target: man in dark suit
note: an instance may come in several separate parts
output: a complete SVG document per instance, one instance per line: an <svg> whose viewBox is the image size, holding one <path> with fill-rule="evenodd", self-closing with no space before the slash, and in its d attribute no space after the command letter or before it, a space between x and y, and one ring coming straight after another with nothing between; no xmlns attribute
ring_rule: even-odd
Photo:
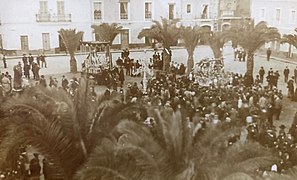
<svg viewBox="0 0 297 180"><path fill-rule="evenodd" d="M27 56L25 55L27 54L23 54L22 60L23 62L23 64L27 64L28 60Z"/></svg>
<svg viewBox="0 0 297 180"><path fill-rule="evenodd" d="M32 66L34 59L34 58L30 52L29 54L29 58L28 56L29 62L29 64Z"/></svg>
<svg viewBox="0 0 297 180"><path fill-rule="evenodd" d="M266 52L267 56L267 61L271 60L270 59L271 53L272 52L270 48L268 48Z"/></svg>

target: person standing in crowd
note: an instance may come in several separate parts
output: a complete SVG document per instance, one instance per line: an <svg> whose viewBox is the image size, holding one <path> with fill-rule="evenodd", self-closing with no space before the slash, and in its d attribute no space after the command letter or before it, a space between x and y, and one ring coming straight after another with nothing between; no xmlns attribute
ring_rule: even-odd
<svg viewBox="0 0 297 180"><path fill-rule="evenodd" d="M52 78L52 76L50 76L49 79L49 87L52 88L57 88L58 84L58 82L56 78Z"/></svg>
<svg viewBox="0 0 297 180"><path fill-rule="evenodd" d="M47 65L44 53L43 52L40 56L41 65L42 69L43 67L47 68Z"/></svg>
<svg viewBox="0 0 297 180"><path fill-rule="evenodd" d="M4 53L2 58L4 67L5 68L7 68L6 55Z"/></svg>
<svg viewBox="0 0 297 180"><path fill-rule="evenodd" d="M25 65L24 63L24 72L25 78L30 79L30 66L27 62Z"/></svg>
<svg viewBox="0 0 297 180"><path fill-rule="evenodd" d="M263 83L265 71L263 67L261 67L259 71L259 75L260 77L261 83Z"/></svg>
<svg viewBox="0 0 297 180"><path fill-rule="evenodd" d="M32 66L33 62L34 62L34 58L31 53L29 53L29 57L28 58L30 66Z"/></svg>
<svg viewBox="0 0 297 180"><path fill-rule="evenodd" d="M296 84L297 82L297 65L296 68L294 70L294 80Z"/></svg>
<svg viewBox="0 0 297 180"><path fill-rule="evenodd" d="M39 81L40 78L39 73L40 68L38 64L37 63L33 63L32 67L32 71L34 76L34 79L37 81Z"/></svg>
<svg viewBox="0 0 297 180"><path fill-rule="evenodd" d="M121 84L120 84L122 88L125 80L125 79L123 67L121 65L119 75L119 80Z"/></svg>
<svg viewBox="0 0 297 180"><path fill-rule="evenodd" d="M278 87L278 80L280 76L279 72L277 70L274 74L274 80L273 85L276 87Z"/></svg>
<svg viewBox="0 0 297 180"><path fill-rule="evenodd" d="M276 95L275 94L274 105L274 111L276 118L276 120L281 120L279 118L281 113L282 107L282 101L280 97Z"/></svg>
<svg viewBox="0 0 297 180"><path fill-rule="evenodd" d="M14 88L16 89L20 89L22 86L22 69L20 61L17 65L15 65L13 69L14 73Z"/></svg>
<svg viewBox="0 0 297 180"><path fill-rule="evenodd" d="M62 77L62 88L66 91L67 91L69 82L68 81L66 77L65 76L64 74Z"/></svg>
<svg viewBox="0 0 297 180"><path fill-rule="evenodd" d="M288 93L288 98L293 98L294 94L294 80L293 80L294 77L291 78L293 79L290 79L287 83Z"/></svg>
<svg viewBox="0 0 297 180"><path fill-rule="evenodd" d="M24 64L28 63L28 59L26 55L27 54L23 54L22 60L23 64Z"/></svg>
<svg viewBox="0 0 297 180"><path fill-rule="evenodd" d="M4 95L8 95L8 94L11 90L11 80L7 77L9 76L5 74L2 78L2 85L4 93Z"/></svg>
<svg viewBox="0 0 297 180"><path fill-rule="evenodd" d="M44 75L41 75L41 77L39 81L39 85L45 88L47 87L46 79L45 79Z"/></svg>
<svg viewBox="0 0 297 180"><path fill-rule="evenodd" d="M38 180L40 179L41 167L39 160L39 154L37 153L32 154L34 155L34 157L30 162L29 168L30 172L30 179L33 180Z"/></svg>
<svg viewBox="0 0 297 180"><path fill-rule="evenodd" d="M243 50L242 57L244 63L246 60L246 55L247 55L245 50Z"/></svg>
<svg viewBox="0 0 297 180"><path fill-rule="evenodd" d="M290 70L289 69L287 65L286 68L285 67L283 74L284 72L284 82L287 83L289 75Z"/></svg>
<svg viewBox="0 0 297 180"><path fill-rule="evenodd" d="M270 58L272 52L270 48L268 48L266 52L267 57L267 61L271 60L270 59Z"/></svg>

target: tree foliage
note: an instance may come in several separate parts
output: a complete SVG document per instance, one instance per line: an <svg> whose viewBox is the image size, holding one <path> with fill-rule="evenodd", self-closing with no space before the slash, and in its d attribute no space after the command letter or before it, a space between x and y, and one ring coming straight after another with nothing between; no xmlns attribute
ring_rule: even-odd
<svg viewBox="0 0 297 180"><path fill-rule="evenodd" d="M186 27L181 27L180 30L180 35L186 49L187 49L188 55L187 68L189 73L191 71L194 65L194 53L195 49L199 42L201 38L202 34L203 31L202 31L201 27L197 26L192 27L190 26Z"/></svg>
<svg viewBox="0 0 297 180"><path fill-rule="evenodd" d="M153 21L153 25L148 29L141 29L143 30L139 33L138 38L141 39L144 37L154 39L163 45L164 48L170 49L170 46L175 45L177 42L180 35L179 33L179 29L177 26L178 20L168 20L162 17L161 22L157 21Z"/></svg>
<svg viewBox="0 0 297 180"><path fill-rule="evenodd" d="M257 24L255 26L253 22L252 22L242 27L241 28L238 32L239 42L238 40L239 45L243 47L248 53L249 54L254 54L257 49L258 49L266 43L272 41L276 41L280 39L280 33L279 33L277 28L273 27L269 27L266 22L262 21Z"/></svg>
<svg viewBox="0 0 297 180"><path fill-rule="evenodd" d="M296 49L297 47L297 35L295 34L287 34L283 35L283 38L281 39L281 43L287 43L294 46Z"/></svg>
<svg viewBox="0 0 297 180"><path fill-rule="evenodd" d="M113 23L109 24L107 23L103 23L99 25L94 25L90 26L93 28L95 34L95 38L97 42L98 41L110 42L110 46L111 45L115 38L120 32L123 27L118 25L117 23Z"/></svg>
<svg viewBox="0 0 297 180"><path fill-rule="evenodd" d="M83 32L82 31L76 32L76 29L63 29L63 28L58 31L70 55L74 55L74 54L79 46L83 36Z"/></svg>
<svg viewBox="0 0 297 180"><path fill-rule="evenodd" d="M0 124L6 124L2 129L3 138L0 144L0 165L3 167L7 166L13 168L16 166L16 160L19 154L18 149L22 146L30 145L46 158L52 165L53 170L51 176L58 177L62 177L65 179L72 179L78 168L86 162L90 154L101 141L104 137L108 137L114 126L123 118L137 119L135 112L142 112L139 118L145 117L145 112L140 110L141 106L136 107L139 109L132 111L133 107L122 104L120 100L114 99L102 101L98 104L92 100L88 95L88 85L81 79L80 87L73 100L64 90L52 91L36 88L26 90L20 97L10 99L1 104L1 108L5 113L0 120ZM129 107L131 111L126 111Z"/></svg>
<svg viewBox="0 0 297 180"><path fill-rule="evenodd" d="M70 55L70 72L75 73L77 72L77 65L75 57L75 53L80 44L81 41L83 36L83 32L82 31L76 32L76 29L63 29L63 28L58 31L65 45L67 50Z"/></svg>

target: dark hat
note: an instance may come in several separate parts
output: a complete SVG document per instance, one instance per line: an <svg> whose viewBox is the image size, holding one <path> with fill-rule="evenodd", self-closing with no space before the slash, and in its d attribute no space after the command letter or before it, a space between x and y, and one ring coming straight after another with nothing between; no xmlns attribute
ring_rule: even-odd
<svg viewBox="0 0 297 180"><path fill-rule="evenodd" d="M286 128L286 126L282 124L282 125L279 126L279 128L284 129Z"/></svg>

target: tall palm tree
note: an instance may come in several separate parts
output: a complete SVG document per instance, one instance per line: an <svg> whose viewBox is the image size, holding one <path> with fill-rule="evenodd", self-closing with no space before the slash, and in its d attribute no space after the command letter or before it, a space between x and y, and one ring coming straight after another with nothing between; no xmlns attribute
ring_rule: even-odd
<svg viewBox="0 0 297 180"><path fill-rule="evenodd" d="M180 34L181 32L181 38L183 41L184 45L187 50L188 54L187 69L188 74L192 69L194 65L194 53L195 49L198 44L200 39L201 39L201 35L202 31L200 27L199 26L195 26L193 27L190 26L186 27L181 27Z"/></svg>
<svg viewBox="0 0 297 180"><path fill-rule="evenodd" d="M223 55L222 56L222 51L225 43L231 40L233 43L236 43L235 39L235 34L229 30L223 31L224 32L218 31L212 31L207 28L204 28L203 33L203 38L209 45L212 50L215 59L221 59ZM235 45L237 44L233 44Z"/></svg>
<svg viewBox="0 0 297 180"><path fill-rule="evenodd" d="M76 30L74 29L63 29L63 28L58 31L61 37L62 38L65 45L70 56L70 72L72 73L76 73L77 71L77 62L75 57L75 53L77 49L80 44L80 40L81 41L83 36L83 32L82 31L76 32Z"/></svg>
<svg viewBox="0 0 297 180"><path fill-rule="evenodd" d="M177 25L178 20L168 20L164 18L162 18L161 22L157 21L153 21L154 24L152 25L150 29L142 29L138 36L139 39L146 37L151 39L155 39L155 40L163 45L163 69L164 71L168 71L170 66L171 56L171 52L170 48L172 45L176 45L177 42L180 35L178 26Z"/></svg>
<svg viewBox="0 0 297 180"><path fill-rule="evenodd" d="M291 57L292 51L292 47L293 45L296 49L297 47L297 34L284 34L280 42L280 43L285 44L283 43L287 43L289 44L289 48L288 57ZM295 32L297 32L297 28L296 27Z"/></svg>
<svg viewBox="0 0 297 180"><path fill-rule="evenodd" d="M95 37L96 41L100 41L109 42L111 46L115 38L120 32L123 27L118 25L117 23L107 24L109 23L103 23L99 25L92 25L91 28L93 28L95 35Z"/></svg>
<svg viewBox="0 0 297 180"><path fill-rule="evenodd" d="M262 21L257 24L255 26L253 22L252 22L247 25L243 30L238 32L238 44L246 51L248 56L247 61L247 71L246 73L251 76L253 76L254 62L254 53L267 42L275 41L280 39L280 33L279 33L277 28L273 27L269 27L266 22Z"/></svg>
<svg viewBox="0 0 297 180"><path fill-rule="evenodd" d="M103 137L107 137L113 127L123 118L137 119L136 116L144 119L145 113L136 114L140 112L140 107L135 110L129 105L122 104L120 100L114 99L102 101L98 105L93 102L86 92L88 88L87 84L82 79L79 90L73 99L66 93L63 90L55 91L44 90L36 88L28 90L19 97L8 100L1 105L1 108L5 114L1 116L0 124L5 124L4 135L0 145L0 165L5 165L9 167L15 167L16 160L18 156L18 147L26 145L30 145L46 158L49 162L53 163L54 170L51 175L56 176L63 177L63 179L73 179L76 171L86 162L97 143L100 143ZM109 120L110 124L106 125Z"/></svg>

